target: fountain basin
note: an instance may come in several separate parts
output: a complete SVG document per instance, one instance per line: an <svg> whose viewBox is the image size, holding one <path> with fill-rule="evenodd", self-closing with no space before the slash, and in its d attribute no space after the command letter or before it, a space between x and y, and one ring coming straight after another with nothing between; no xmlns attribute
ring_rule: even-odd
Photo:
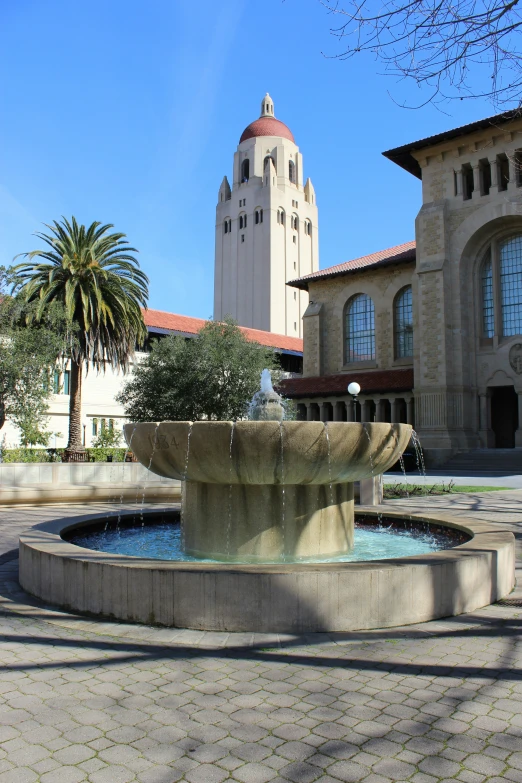
<svg viewBox="0 0 522 783"><path fill-rule="evenodd" d="M389 511L386 507L385 516L430 522L462 531L470 540L451 549L410 557L349 563L240 564L172 562L92 551L64 541L62 537L104 518L100 513L81 518L63 518L45 523L24 533L20 539L20 583L25 590L49 603L71 610L125 621L204 630L227 631L301 633L324 631L338 632L411 624L471 611L499 600L510 593L514 585L515 548L513 535L485 523L445 514L409 515L406 509ZM376 509L361 508L361 514L377 516Z"/></svg>
<svg viewBox="0 0 522 783"><path fill-rule="evenodd" d="M412 428L405 424L332 422L258 421L224 422L202 421L129 424L125 426L125 437L141 463L160 475L184 480L183 519L185 552L193 556L228 561L235 560L255 562L316 557L329 558L349 551L353 544L353 523L354 515L353 482L385 472L402 454L411 436Z"/></svg>

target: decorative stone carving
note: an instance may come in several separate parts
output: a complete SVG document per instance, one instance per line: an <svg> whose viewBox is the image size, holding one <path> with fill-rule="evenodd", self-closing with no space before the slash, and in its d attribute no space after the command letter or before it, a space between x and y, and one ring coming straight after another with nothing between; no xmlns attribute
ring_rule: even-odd
<svg viewBox="0 0 522 783"><path fill-rule="evenodd" d="M515 373L522 374L522 343L517 343L512 346L509 353L509 358L510 364Z"/></svg>

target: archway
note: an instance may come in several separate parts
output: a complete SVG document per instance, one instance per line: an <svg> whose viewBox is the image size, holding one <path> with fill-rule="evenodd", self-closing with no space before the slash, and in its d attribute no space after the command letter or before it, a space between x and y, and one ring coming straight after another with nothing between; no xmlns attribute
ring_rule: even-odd
<svg viewBox="0 0 522 783"><path fill-rule="evenodd" d="M491 426L495 435L495 448L515 448L515 433L518 428L518 397L512 385L509 386L496 386L490 389L491 399Z"/></svg>

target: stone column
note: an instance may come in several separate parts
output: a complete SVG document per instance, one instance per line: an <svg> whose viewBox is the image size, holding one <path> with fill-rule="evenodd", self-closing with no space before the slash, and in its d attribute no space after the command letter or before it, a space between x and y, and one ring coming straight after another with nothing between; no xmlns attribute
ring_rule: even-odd
<svg viewBox="0 0 522 783"><path fill-rule="evenodd" d="M454 195L462 197L463 193L463 180L462 169L460 169L455 172L456 178L456 194Z"/></svg>
<svg viewBox="0 0 522 783"><path fill-rule="evenodd" d="M361 480L359 486L359 501L361 506L370 506L381 505L383 498L383 478L381 473L380 475L366 479Z"/></svg>
<svg viewBox="0 0 522 783"><path fill-rule="evenodd" d="M305 403L306 407L306 420L308 421L312 421L313 419L313 413L312 404L310 403Z"/></svg>
<svg viewBox="0 0 522 783"><path fill-rule="evenodd" d="M361 422L366 422L368 421L369 413L369 400L365 399L361 400L360 399L361 409Z"/></svg>
<svg viewBox="0 0 522 783"><path fill-rule="evenodd" d="M481 171L480 166L478 163L472 166L473 170L473 174L474 188L472 195L472 199L480 198L481 194Z"/></svg>
<svg viewBox="0 0 522 783"><path fill-rule="evenodd" d="M494 158L489 160L491 172L491 180L490 193L498 193L498 170L496 156Z"/></svg>
<svg viewBox="0 0 522 783"><path fill-rule="evenodd" d="M515 433L515 447L522 447L522 390L517 392L518 396L518 428Z"/></svg>
<svg viewBox="0 0 522 783"><path fill-rule="evenodd" d="M327 422L329 419L329 403L325 402L321 402L323 403L320 403L320 420L323 422Z"/></svg>
<svg viewBox="0 0 522 783"><path fill-rule="evenodd" d="M479 394L479 436L483 446L487 448L494 448L494 434L491 428L491 397L487 391ZM519 410L520 408L520 394L519 396Z"/></svg>
<svg viewBox="0 0 522 783"><path fill-rule="evenodd" d="M354 410L354 404L353 399L350 399L345 401L347 417L347 422L351 422L355 421Z"/></svg>
<svg viewBox="0 0 522 783"><path fill-rule="evenodd" d="M507 153L509 168L509 176L508 191L516 190L518 177L517 176L517 164L514 151Z"/></svg>
<svg viewBox="0 0 522 783"><path fill-rule="evenodd" d="M413 426L414 422L414 399L415 398L411 397L406 400L407 423Z"/></svg>
<svg viewBox="0 0 522 783"><path fill-rule="evenodd" d="M376 402L376 422L380 422L384 421L384 400L379 398Z"/></svg>
<svg viewBox="0 0 522 783"><path fill-rule="evenodd" d="M392 423L398 423L397 404L397 399L393 397L390 401L391 415L390 414L391 422Z"/></svg>

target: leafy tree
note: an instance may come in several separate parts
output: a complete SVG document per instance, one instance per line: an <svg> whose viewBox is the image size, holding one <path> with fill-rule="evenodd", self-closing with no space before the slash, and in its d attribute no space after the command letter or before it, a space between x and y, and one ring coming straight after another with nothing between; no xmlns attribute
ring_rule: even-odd
<svg viewBox="0 0 522 783"><path fill-rule="evenodd" d="M138 261L132 254L138 251L128 245L125 233L109 233L113 225L94 222L87 228L72 217L70 223L66 218L47 226L51 234L39 233L35 235L48 247L21 254L26 260L14 268L16 279L14 289L25 302L36 306L34 317L37 323L42 321L53 303L62 303L68 323L75 324L74 339L70 346L70 359L71 363L68 453L83 451L81 419L81 395L83 370L93 366L98 372L105 370L106 364L126 372L134 355L136 345L144 341L146 334L141 308L146 306L148 295L148 278L140 269Z"/></svg>
<svg viewBox="0 0 522 783"><path fill-rule="evenodd" d="M383 63L388 74L412 80L418 87L427 87L427 95L420 104L451 98L488 98L495 104L521 105L522 89L522 52L521 45L522 19L517 0L383 0L318 0L340 23L330 31L339 39L342 48L338 58L347 59L367 51Z"/></svg>
<svg viewBox="0 0 522 783"><path fill-rule="evenodd" d="M101 449L112 449L120 446L122 436L122 432L113 426L108 426L102 418L102 423L98 435L92 440L92 448Z"/></svg>
<svg viewBox="0 0 522 783"><path fill-rule="evenodd" d="M196 339L186 339L180 336L170 336L155 342L146 358L136 367L117 398L123 405L128 419L135 422L144 421L180 420L196 421L204 419L235 420L246 415L250 400L259 388L261 371L265 368L272 369L278 365L276 353L248 340L231 318L223 322L207 322Z"/></svg>
<svg viewBox="0 0 522 783"><path fill-rule="evenodd" d="M31 323L31 312L25 308L20 300L8 296L5 290L11 279L11 270L0 267L0 430L8 416L19 429L23 446L46 445L51 434L44 430L47 424L48 399L52 391L50 380L57 361L64 350L66 333L61 315L56 309L51 309L44 320L38 324Z"/></svg>

